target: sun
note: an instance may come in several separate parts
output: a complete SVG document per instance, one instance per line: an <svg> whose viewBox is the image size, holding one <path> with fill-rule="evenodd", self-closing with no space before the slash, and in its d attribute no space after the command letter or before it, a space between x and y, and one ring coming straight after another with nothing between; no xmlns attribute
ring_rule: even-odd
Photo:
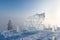
<svg viewBox="0 0 60 40"><path fill-rule="evenodd" d="M56 4L54 5L53 5L49 11L51 11L47 13L49 14L45 20L45 24L49 25L47 24L56 25L60 26L60 4Z"/></svg>

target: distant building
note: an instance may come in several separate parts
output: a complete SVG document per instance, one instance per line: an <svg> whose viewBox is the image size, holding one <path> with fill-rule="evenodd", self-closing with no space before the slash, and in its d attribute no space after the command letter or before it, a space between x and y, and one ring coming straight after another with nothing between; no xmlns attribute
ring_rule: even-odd
<svg viewBox="0 0 60 40"><path fill-rule="evenodd" d="M60 27L57 27L57 30L60 30Z"/></svg>
<svg viewBox="0 0 60 40"><path fill-rule="evenodd" d="M18 26L17 25L17 30L15 31L19 32L20 30L19 31L20 27Z"/></svg>
<svg viewBox="0 0 60 40"><path fill-rule="evenodd" d="M10 19L8 22L8 30L12 30L13 28L11 21Z"/></svg>
<svg viewBox="0 0 60 40"><path fill-rule="evenodd" d="M60 32L60 27L57 27L56 32Z"/></svg>
<svg viewBox="0 0 60 40"><path fill-rule="evenodd" d="M45 31L52 31L52 28L44 28Z"/></svg>

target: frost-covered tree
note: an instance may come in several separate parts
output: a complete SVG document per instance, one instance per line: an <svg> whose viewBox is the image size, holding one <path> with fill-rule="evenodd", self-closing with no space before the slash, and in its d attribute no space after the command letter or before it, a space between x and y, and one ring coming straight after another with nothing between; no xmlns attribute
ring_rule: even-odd
<svg viewBox="0 0 60 40"><path fill-rule="evenodd" d="M28 17L25 22L26 25L25 26L29 28L31 31L31 29L34 30L34 29L39 30L43 30L44 27L43 22L45 18L45 13L40 13L42 14L36 14Z"/></svg>

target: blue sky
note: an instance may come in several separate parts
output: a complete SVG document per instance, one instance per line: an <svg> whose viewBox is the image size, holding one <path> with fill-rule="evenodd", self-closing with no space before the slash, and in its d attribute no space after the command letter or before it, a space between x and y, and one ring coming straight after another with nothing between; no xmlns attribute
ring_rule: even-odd
<svg viewBox="0 0 60 40"><path fill-rule="evenodd" d="M21 20L25 20L23 18L29 15L32 15L33 8L34 10L36 6L37 8L37 3L43 3L41 2L43 1L35 0L0 0L0 23L3 24L8 23L6 22L10 19L14 19L12 20L18 21L17 23L21 21ZM41 5L43 4L39 4ZM17 19L18 19L19 20L17 20Z"/></svg>
<svg viewBox="0 0 60 40"><path fill-rule="evenodd" d="M6 25L8 22L9 19L11 19L13 21L13 23L19 24L22 25L23 23L22 22L24 21L24 19L26 16L32 15L37 13L42 13L42 12L45 12L46 13L46 18L49 19L48 21L50 21L50 19L52 19L52 17L55 18L54 13L55 13L55 11L54 12L51 11L56 10L55 8L57 8L57 7L55 7L57 4L60 5L60 1L59 0L0 0L0 23L1 25ZM53 16L51 17L51 16ZM51 18L49 19L49 18ZM55 8L54 8L55 7ZM52 23L52 22L51 23Z"/></svg>
<svg viewBox="0 0 60 40"><path fill-rule="evenodd" d="M3 0L5 1L1 0L0 1L0 11L1 17L3 15L4 16L3 14L7 15L5 16L9 15L14 15L12 16L17 15L21 14L19 15L22 16L20 15L25 15L25 14L33 9L37 2L33 0Z"/></svg>

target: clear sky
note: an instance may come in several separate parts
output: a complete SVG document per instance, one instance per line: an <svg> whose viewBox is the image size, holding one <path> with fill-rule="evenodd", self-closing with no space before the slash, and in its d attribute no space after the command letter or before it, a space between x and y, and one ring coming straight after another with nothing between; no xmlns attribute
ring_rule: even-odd
<svg viewBox="0 0 60 40"><path fill-rule="evenodd" d="M23 25L22 21L23 22L25 17L33 14L45 12L46 14L46 18L45 23L48 24L46 23L55 24L59 24L60 22L59 23L60 18L59 20L60 17L60 11L59 13L60 7L60 1L58 0L0 0L0 24L2 25L6 25L7 24L9 19L11 19L13 22L14 23L22 25ZM57 18L58 20L56 20ZM47 21L49 22L46 22Z"/></svg>

